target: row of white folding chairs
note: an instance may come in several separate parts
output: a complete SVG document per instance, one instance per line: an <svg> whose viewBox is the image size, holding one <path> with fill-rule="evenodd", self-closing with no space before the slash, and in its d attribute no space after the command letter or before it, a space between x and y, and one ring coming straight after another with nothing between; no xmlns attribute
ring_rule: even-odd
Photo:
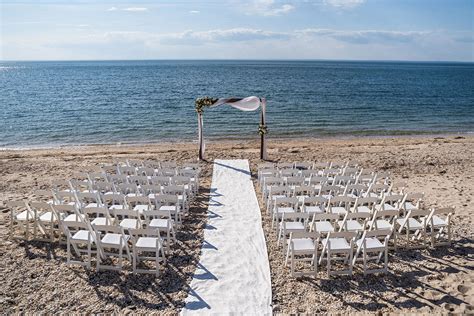
<svg viewBox="0 0 474 316"><path fill-rule="evenodd" d="M262 182L262 178L270 176L277 177L303 177L307 179L311 177L324 176L330 178L337 176L350 176L354 178L363 180L366 182L371 181L375 181L376 178L379 183L381 179L387 178L391 174L388 172L377 172L373 169L369 169L358 167L348 167L344 168L339 168L317 169L279 169L275 168L267 169L258 169L258 178L260 183Z"/></svg>
<svg viewBox="0 0 474 316"><path fill-rule="evenodd" d="M347 213L342 222L337 214L326 213L314 214L312 220L308 221L309 213L288 212L284 214L278 230L278 243L283 243L283 250L286 254L285 266L291 259L291 274L295 277L295 261L312 261L313 270L309 273L316 275L318 263L326 259L328 274L352 274L352 267L359 255L362 255L364 274L376 272L387 272L387 258L389 243L391 239L395 250L397 246L397 237L406 236L407 245L411 248L426 247L426 238L430 236L432 248L438 245L451 245L451 218L454 213L453 208L435 208L430 210L410 210L404 218L397 218L397 211L376 211L371 218L368 213L363 215L356 213ZM343 254L343 260L349 265L347 270L335 272L331 271L331 260L338 259L331 256ZM384 255L384 265L382 269L368 269L367 261L374 258L378 264L382 256ZM327 237L321 240L321 256L318 260L318 249L320 237ZM409 245L415 241L422 241L413 247ZM306 256L302 259L294 258L301 255ZM362 223L356 218L363 218ZM376 256L369 256L374 252ZM355 258L352 257L355 250Z"/></svg>
<svg viewBox="0 0 474 316"><path fill-rule="evenodd" d="M139 168L142 167L165 168L179 168L188 169L201 170L199 163L190 162L178 163L175 161L165 161L147 160L125 159L115 158L113 160L113 164L102 164L98 166L126 166Z"/></svg>
<svg viewBox="0 0 474 316"><path fill-rule="evenodd" d="M174 194L183 196L192 201L195 197L196 193L194 189L191 189L191 185L179 184L169 184L163 183L150 185L146 184L140 185L128 183L116 184L97 182L90 185L88 184L80 185L82 184L76 184L72 186L73 190L61 190L56 186L55 192L59 195L63 192L73 192L96 193L100 196L112 195L115 194L122 194L131 196L136 195L149 195L151 196L157 194Z"/></svg>
<svg viewBox="0 0 474 316"><path fill-rule="evenodd" d="M338 168L359 167L358 163L351 161L343 161L321 162L297 161L295 162L280 162L274 163L268 162L257 165L259 169L269 169L273 168L280 169L298 169L302 170L309 169L321 169Z"/></svg>
<svg viewBox="0 0 474 316"><path fill-rule="evenodd" d="M154 230L160 240L160 248L169 251L171 244L176 241L175 225L170 210L158 210L150 209L144 212L134 209L109 209L105 207L87 207L80 209L76 205L64 204L56 205L38 201L13 201L6 204L11 208L11 216L12 220L10 233L12 238L24 238L28 240L31 234L34 240L41 240L54 241L55 235L61 240L62 235L67 236L68 248L68 264L70 260L70 242L83 243L88 243L88 264L90 268L91 252L90 246L94 243L99 246L101 242L107 244L112 244L112 248L117 247L119 240L116 233L113 239L104 236L105 239L93 238L92 227L108 227L125 237L124 232L130 232L143 229ZM22 237L14 236L15 222L20 225L23 235ZM126 244L122 243L120 251L120 261L122 258L122 250L127 249ZM100 270L100 263L103 256L97 257L97 269ZM76 254L80 254L75 246ZM38 238L38 234L44 238ZM160 235L164 232L164 237ZM109 243L105 242L109 238ZM86 232L89 227L89 233Z"/></svg>
<svg viewBox="0 0 474 316"><path fill-rule="evenodd" d="M182 211L175 196L158 196L160 202L155 205L150 204L150 200L146 197L126 197L127 204L99 205L95 203L82 205L77 203L58 204L50 203L43 201L27 201L9 202L8 204L11 208L11 231L13 232L15 223L22 223L23 228L31 224L35 231L34 238L39 228L43 235L48 231L53 232L55 225L60 220L64 218L68 221L86 218L94 218L93 224L111 224L122 218L120 225L126 228L139 228L135 226L145 221L151 216L160 216L168 218L172 221L172 227L179 226L181 222ZM23 234L28 234L29 230L25 229ZM48 234L52 239L54 234ZM49 227L46 231L44 227Z"/></svg>
<svg viewBox="0 0 474 316"><path fill-rule="evenodd" d="M371 175L367 177L363 177L347 175L323 176L314 176L312 175L308 177L302 176L291 176L271 175L267 174L262 176L261 181L259 185L264 196L268 192L268 188L275 185L292 187L297 186L311 186L320 187L324 185L334 185L345 186L350 184L353 185L363 185L367 187L375 185L388 185L393 182L389 180L389 175L384 173L383 176L379 174Z"/></svg>
<svg viewBox="0 0 474 316"><path fill-rule="evenodd" d="M100 165L97 169L100 172L106 172L111 174L122 175L145 175L149 176L158 175L182 175L186 174L191 175L199 175L201 170L198 164L188 164L181 166L177 166L176 163L159 164L159 167L148 165L144 164L137 166L125 164Z"/></svg>
<svg viewBox="0 0 474 316"><path fill-rule="evenodd" d="M188 211L190 205L194 199L194 194L188 192L184 186L175 185L163 186L139 186L128 184L116 187L121 190L115 190L108 191L106 187L105 190L80 191L76 190L64 190L60 191L52 190L35 190L35 197L49 202L55 204L69 203L72 202L81 206L85 204L89 204L93 203L96 207L106 204L118 204L127 205L126 198L137 197L146 197L156 204L160 201L159 197L170 195L175 197L183 211Z"/></svg>
<svg viewBox="0 0 474 316"><path fill-rule="evenodd" d="M70 180L59 180L53 181L53 185L56 189L63 190L69 189L82 191L86 190L90 191L97 190L118 191L116 186L134 185L138 186L145 185L160 185L164 186L169 185L182 185L186 186L187 191L196 195L199 185L199 180L197 177L181 176L139 176L117 175L112 175L104 173L85 173L81 175L76 174L74 178Z"/></svg>
<svg viewBox="0 0 474 316"><path fill-rule="evenodd" d="M265 203L268 212L273 206L274 199L280 197L293 197L298 198L299 202L302 203L303 199L315 197L315 201L322 201L327 203L327 201L330 197L337 196L346 196L353 199L348 199L348 203L354 203L355 199L360 198L373 198L379 202L380 202L384 196L397 195L406 196L405 200L407 199L410 201L420 200L423 198L423 194L409 194L405 193L405 184L395 185L376 184L368 185L359 184L335 185L317 185L309 186L305 185L297 186L293 186L271 185L267 187L267 193L262 198ZM363 203L370 203L372 200L369 199ZM398 201L393 196L393 203ZM320 197L319 200L316 197ZM419 203L420 201L415 202Z"/></svg>

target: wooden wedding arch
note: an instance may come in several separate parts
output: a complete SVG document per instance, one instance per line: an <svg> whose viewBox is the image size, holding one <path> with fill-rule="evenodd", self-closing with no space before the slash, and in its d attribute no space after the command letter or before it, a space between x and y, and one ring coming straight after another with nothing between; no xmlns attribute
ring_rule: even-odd
<svg viewBox="0 0 474 316"><path fill-rule="evenodd" d="M204 160L204 153L205 149L203 135L203 113L205 107L211 108L224 105L228 105L243 111L253 111L261 109L260 120L258 131L261 139L260 150L260 159L267 159L265 134L267 134L267 130L265 117L266 105L266 99L254 96L243 98L218 98L204 97L196 99L195 104L195 108L198 115L198 129L199 151L199 160Z"/></svg>

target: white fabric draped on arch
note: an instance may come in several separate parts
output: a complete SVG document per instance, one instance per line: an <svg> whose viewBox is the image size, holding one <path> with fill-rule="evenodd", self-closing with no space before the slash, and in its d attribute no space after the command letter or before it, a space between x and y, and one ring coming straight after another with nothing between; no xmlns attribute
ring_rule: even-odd
<svg viewBox="0 0 474 316"><path fill-rule="evenodd" d="M215 102L207 107L212 108L221 106L226 104L242 111L253 111L257 110L261 108L260 126L266 130L265 126L266 118L265 120L266 103L266 99L253 96L243 98L220 98ZM198 112L198 124L199 146L199 158L200 160L204 159L204 155L205 147L203 136L203 123L202 112ZM265 136L265 133L261 133L261 142L260 159L267 159Z"/></svg>

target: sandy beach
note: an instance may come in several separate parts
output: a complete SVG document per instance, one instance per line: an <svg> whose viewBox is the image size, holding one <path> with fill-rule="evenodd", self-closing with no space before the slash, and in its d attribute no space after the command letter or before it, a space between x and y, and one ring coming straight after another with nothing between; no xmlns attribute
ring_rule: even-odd
<svg viewBox="0 0 474 316"><path fill-rule="evenodd" d="M389 138L313 139L303 140L270 139L268 143L269 159L275 161L355 161L364 167L392 172L394 179L406 181L410 192L425 192L425 207L453 206L456 212L453 222L453 246L391 253L389 261L389 275L363 277L359 270L353 277L329 278L321 272L317 279L311 278L291 279L288 269L283 267L284 259L280 248L276 248L276 237L260 200L271 271L274 313L346 313L350 312L417 313L472 313L474 309L474 225L474 136L447 135ZM177 236L179 242L173 249L162 277L156 279L148 275L133 276L130 272L90 272L78 267L67 267L65 260L65 246L38 242L17 242L8 238L9 213L4 201L31 198L35 189L48 189L53 179L69 179L75 172L92 170L98 163L110 163L115 159L132 159L186 162L197 160L197 147L196 143L169 143L142 145L120 145L69 147L50 149L0 151L0 292L0 313L31 312L141 312L161 314L176 314L183 308L189 284L198 261L203 236L211 177L213 159L249 159L254 177L259 163L259 142L218 141L206 143L206 162L202 163L202 181L199 195Z"/></svg>

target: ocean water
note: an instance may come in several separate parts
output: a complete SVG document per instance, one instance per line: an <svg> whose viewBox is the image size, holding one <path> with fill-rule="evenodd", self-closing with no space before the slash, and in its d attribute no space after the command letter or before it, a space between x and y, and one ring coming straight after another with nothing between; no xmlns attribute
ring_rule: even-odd
<svg viewBox="0 0 474 316"><path fill-rule="evenodd" d="M155 142L184 140L191 141L197 139L197 119L194 107L194 98L201 96L226 97L242 97L254 95L267 98L268 137L307 137L344 136L455 133L474 133L474 63L364 62L308 61L85 61L81 62L0 62L0 148L19 147L35 147L86 144ZM204 135L209 139L258 139L259 112L241 112L228 106L204 111Z"/></svg>

